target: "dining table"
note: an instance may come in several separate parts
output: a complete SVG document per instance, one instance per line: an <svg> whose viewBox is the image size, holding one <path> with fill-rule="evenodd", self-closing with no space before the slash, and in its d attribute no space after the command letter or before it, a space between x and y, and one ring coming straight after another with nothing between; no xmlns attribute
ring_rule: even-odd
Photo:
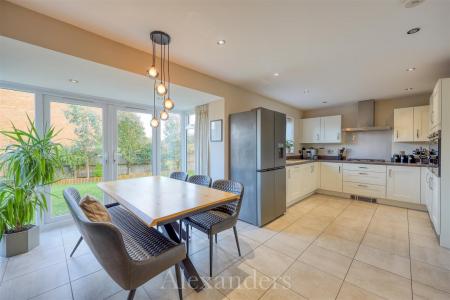
<svg viewBox="0 0 450 300"><path fill-rule="evenodd" d="M144 177L103 182L96 184L105 194L128 210L149 226L161 228L164 234L176 243L181 243L183 239L187 239L186 233L180 225L178 221L188 217L214 208L239 199L239 195L183 181L161 176L150 176ZM180 264L186 279L192 288L198 292L204 288L204 284L195 267L188 256Z"/></svg>

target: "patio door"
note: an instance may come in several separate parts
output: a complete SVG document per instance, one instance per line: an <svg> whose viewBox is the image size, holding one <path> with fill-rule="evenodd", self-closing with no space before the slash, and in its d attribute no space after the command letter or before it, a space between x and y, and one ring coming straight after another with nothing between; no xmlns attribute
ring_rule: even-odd
<svg viewBox="0 0 450 300"><path fill-rule="evenodd" d="M59 172L59 177L61 180L51 186L49 206L45 218L46 223L59 220L68 216L69 211L63 197L63 190L69 187L74 187L78 189L82 195L89 194L103 201L104 196L102 191L96 187L97 183L103 181L106 169L107 159L105 149L105 123L106 115L105 108L100 104L92 102L76 100L51 96L46 96L44 100L44 111L46 123L55 127L56 131L60 131L55 140L63 146L63 165Z"/></svg>

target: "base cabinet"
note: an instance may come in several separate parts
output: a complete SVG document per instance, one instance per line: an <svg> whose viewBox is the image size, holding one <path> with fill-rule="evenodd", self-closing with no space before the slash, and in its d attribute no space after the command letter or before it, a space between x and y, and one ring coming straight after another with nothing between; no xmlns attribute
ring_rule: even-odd
<svg viewBox="0 0 450 300"><path fill-rule="evenodd" d="M342 163L322 162L320 170L320 188L324 190L339 192L342 192L342 180L343 176Z"/></svg>
<svg viewBox="0 0 450 300"><path fill-rule="evenodd" d="M305 164L292 166L287 167L286 178L287 191L287 195L286 200L288 206L303 198L307 195L312 193L319 188L320 180L320 163L316 162L313 162Z"/></svg>
<svg viewBox="0 0 450 300"><path fill-rule="evenodd" d="M407 202L420 204L421 193L420 189L421 185L421 179L420 168L411 167L395 166L388 166L387 169L386 192L386 198L393 200Z"/></svg>

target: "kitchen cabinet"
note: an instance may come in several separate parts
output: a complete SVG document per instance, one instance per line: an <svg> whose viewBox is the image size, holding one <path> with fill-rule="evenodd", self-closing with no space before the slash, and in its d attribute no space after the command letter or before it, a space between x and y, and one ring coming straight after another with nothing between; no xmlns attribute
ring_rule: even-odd
<svg viewBox="0 0 450 300"><path fill-rule="evenodd" d="M289 166L287 168L286 177L287 175L286 184L286 204L290 205L312 193L319 188L320 176L320 170L319 168L320 164L316 162L307 163L299 165Z"/></svg>
<svg viewBox="0 0 450 300"><path fill-rule="evenodd" d="M441 129L441 112L442 90L442 81L440 78L436 84L430 97L430 112L429 116L430 120L429 124L429 132L430 134L435 132Z"/></svg>
<svg viewBox="0 0 450 300"><path fill-rule="evenodd" d="M343 164L343 192L354 195L375 198L385 198L386 194L386 166L382 165L358 164L347 164Z"/></svg>
<svg viewBox="0 0 450 300"><path fill-rule="evenodd" d="M433 224L435 230L437 234L440 234L440 195L440 178L435 175L436 174L431 173L430 177L431 199L431 206L430 217Z"/></svg>
<svg viewBox="0 0 450 300"><path fill-rule="evenodd" d="M321 127L321 122L320 118L311 118L307 119L303 119L302 122L302 142L305 143L317 143L320 141Z"/></svg>
<svg viewBox="0 0 450 300"><path fill-rule="evenodd" d="M313 118L302 119L302 143L341 143L341 125L342 119L340 115L332 116Z"/></svg>
<svg viewBox="0 0 450 300"><path fill-rule="evenodd" d="M326 162L322 162L320 170L320 188L324 190L342 192L342 163Z"/></svg>
<svg viewBox="0 0 450 300"><path fill-rule="evenodd" d="M412 107L394 109L394 142L420 142L427 141L429 132L429 105L424 106Z"/></svg>
<svg viewBox="0 0 450 300"><path fill-rule="evenodd" d="M420 189L421 185L421 172L420 168L415 167L397 166L388 166L387 169L386 192L386 198L388 199L400 201L420 204L421 198L421 193Z"/></svg>

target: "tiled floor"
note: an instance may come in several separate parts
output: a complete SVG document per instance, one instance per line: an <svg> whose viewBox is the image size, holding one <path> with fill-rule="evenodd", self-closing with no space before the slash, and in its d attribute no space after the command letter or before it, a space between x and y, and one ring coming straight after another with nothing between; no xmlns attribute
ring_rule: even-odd
<svg viewBox="0 0 450 300"><path fill-rule="evenodd" d="M450 299L450 251L439 246L432 230L428 215L422 212L319 195L315 195L288 209L287 214L263 228L258 228L239 221L238 228L243 258L238 256L232 231L219 235L219 241L214 250L214 278L208 278L208 242L204 235L194 231L191 252L192 261L204 278L208 288L198 294L186 286L184 290L185 299L284 299ZM79 236L75 227L69 224L63 227L47 228L42 232L41 246L27 254L0 261L0 299L59 299L126 299L127 293L114 283L97 262L83 242L72 259L68 256ZM138 289L135 299L178 299L174 284L174 270L169 270Z"/></svg>

